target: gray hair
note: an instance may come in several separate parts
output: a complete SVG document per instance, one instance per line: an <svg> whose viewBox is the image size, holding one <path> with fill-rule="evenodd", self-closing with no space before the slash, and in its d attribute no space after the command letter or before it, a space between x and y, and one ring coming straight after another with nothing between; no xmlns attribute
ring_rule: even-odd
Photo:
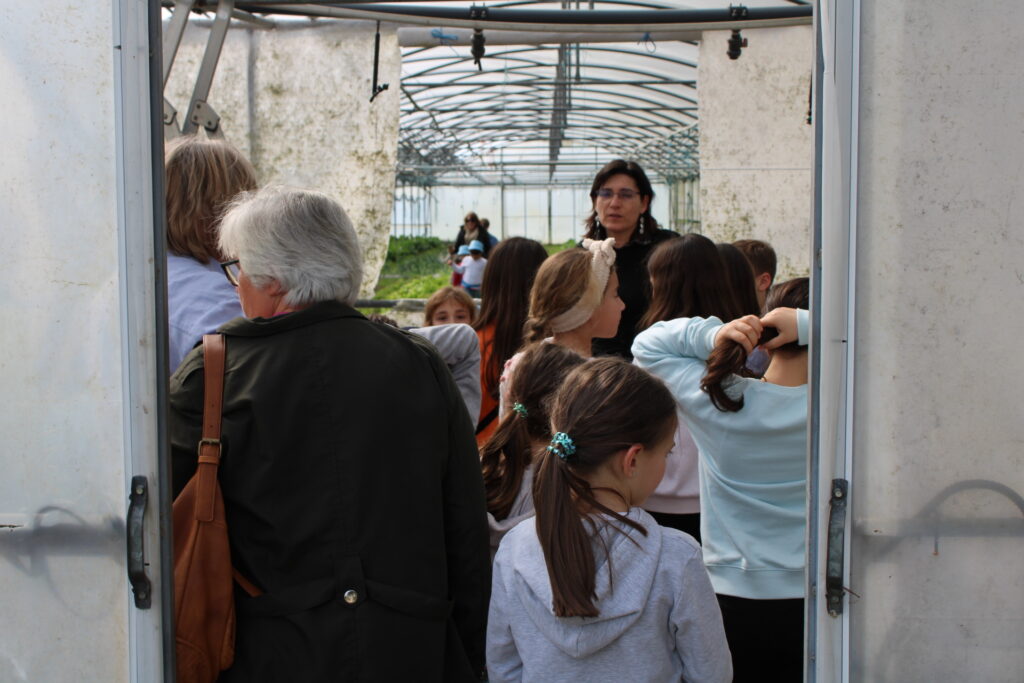
<svg viewBox="0 0 1024 683"><path fill-rule="evenodd" d="M336 201L321 193L286 187L268 187L261 190L242 194L232 202L220 224L219 247L224 255L239 260L246 274L256 287L263 287L273 278L286 293L284 304L295 306L335 299L350 305L355 302L362 282L362 256L356 233L344 210Z"/></svg>

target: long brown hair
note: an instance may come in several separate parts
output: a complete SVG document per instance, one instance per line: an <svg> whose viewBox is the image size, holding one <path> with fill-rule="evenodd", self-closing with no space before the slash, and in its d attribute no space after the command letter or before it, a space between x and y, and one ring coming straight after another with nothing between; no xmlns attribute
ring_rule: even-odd
<svg viewBox="0 0 1024 683"><path fill-rule="evenodd" d="M589 250L578 248L571 248L556 254L546 260L538 270L530 295L529 314L523 329L523 341L527 344L538 342L551 335L551 325L554 318L570 310L586 293L590 284L592 255Z"/></svg>
<svg viewBox="0 0 1024 683"><path fill-rule="evenodd" d="M689 233L678 239L667 240L656 247L649 258L647 266L652 285L651 301L647 312L640 322L638 329L645 329L657 322L682 317L704 317L715 316L726 322L742 315L731 291L729 281L714 242L702 235Z"/></svg>
<svg viewBox="0 0 1024 683"><path fill-rule="evenodd" d="M728 243L720 243L716 245L722 264L726 271L732 294L738 308L738 317L745 315L762 315L761 307L757 297L756 285L750 263L738 248Z"/></svg>
<svg viewBox="0 0 1024 683"><path fill-rule="evenodd" d="M527 349L517 364L509 388L509 397L519 408L504 418L495 432L481 450L481 461L488 511L498 520L506 519L522 485L524 473L533 460L533 445L535 441L551 439L549 409L550 400L570 370L585 362L580 355L564 347L554 344L539 343Z"/></svg>
<svg viewBox="0 0 1024 683"><path fill-rule="evenodd" d="M584 221L585 237L592 239L604 239L608 237L607 233L604 227L598 224L596 210L593 206L599 190L611 177L621 174L631 177L636 184L642 198L646 197L650 199L648 206L640 218L647 227L643 236L638 235L635 229L630 238L642 242L650 241L651 237L659 226L651 214L651 204L653 204L654 192L652 185L643 169L637 162L620 159L616 159L605 165L595 176L590 192L592 203L592 209Z"/></svg>
<svg viewBox="0 0 1024 683"><path fill-rule="evenodd" d="M485 348L481 348L481 354L488 359L486 365L481 368L483 383L492 397L498 399L500 374L504 365L522 345L523 326L527 318L529 297L538 269L547 257L547 252L539 242L521 237L512 237L499 243L489 257L481 288L482 298L479 316L473 327L479 331L493 324L494 328L489 357Z"/></svg>
<svg viewBox="0 0 1024 683"><path fill-rule="evenodd" d="M575 450L564 458L550 450L543 451L537 468L533 490L537 532L551 583L555 616L597 616L596 595L596 567L591 538L598 528L593 513L603 513L646 535L646 529L638 523L598 502L586 478L617 454L639 442L649 449L667 436L676 425L676 404L665 385L645 371L618 358L601 358L586 362L570 373L555 396L551 411L551 430L569 435ZM584 519L590 526L589 534Z"/></svg>
<svg viewBox="0 0 1024 683"><path fill-rule="evenodd" d="M701 389L706 392L714 406L723 412L738 412L744 405L743 396L733 397L728 394L723 385L733 375L751 376L745 367L748 355L742 344L729 340L723 340L715 346L708 358L706 372L701 381ZM766 299L765 312L781 307L809 309L809 278L801 277L778 284L771 289ZM795 349L800 348L793 342L783 346L778 350Z"/></svg>
<svg viewBox="0 0 1024 683"><path fill-rule="evenodd" d="M234 147L222 140L204 140L191 135L178 137L167 144L165 155L165 175L168 249L177 255L189 256L203 263L220 258L217 230L221 210L239 193L257 189L255 170L249 161Z"/></svg>

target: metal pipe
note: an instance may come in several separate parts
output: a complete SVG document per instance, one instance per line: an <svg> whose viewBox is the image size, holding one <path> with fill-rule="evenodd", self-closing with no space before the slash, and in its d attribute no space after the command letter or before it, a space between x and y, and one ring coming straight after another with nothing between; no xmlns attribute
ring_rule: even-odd
<svg viewBox="0 0 1024 683"><path fill-rule="evenodd" d="M463 80L456 83L447 82L431 83L412 83L407 81L403 82L403 87L427 89L447 87L475 86L492 87L508 87L515 86L536 88L540 86L551 86L576 85L577 83L571 80L537 79L511 81L487 81ZM584 79L577 84L584 85L633 85L637 86L648 85L684 85L692 87L696 87L696 80L618 80Z"/></svg>
<svg viewBox="0 0 1024 683"><path fill-rule="evenodd" d="M635 31L631 33L541 32L533 32L525 37L522 31L487 30L487 45L522 45L526 39L530 44L605 43L635 43L647 36L656 43L673 41L692 42L701 40L701 30L669 32L665 31L649 32ZM434 28L419 26L401 26L398 30L399 47L469 46L473 30L448 27Z"/></svg>
<svg viewBox="0 0 1024 683"><path fill-rule="evenodd" d="M767 28L811 24L812 8L804 6L789 8L750 8L746 19L732 19L727 10L641 10L637 11L573 10L486 10L486 18L469 18L469 9L404 6L358 5L324 5L277 0L277 2L247 2L242 5L249 11L290 15L328 17L386 21L399 24L462 28L499 29L531 32L542 26L553 32L588 33L635 33L639 28L656 25L664 32Z"/></svg>
<svg viewBox="0 0 1024 683"><path fill-rule="evenodd" d="M174 10L167 27L165 38L163 42L163 63L162 86L166 87L176 54L178 50L188 21L188 17L194 0L175 0L174 5Z"/></svg>

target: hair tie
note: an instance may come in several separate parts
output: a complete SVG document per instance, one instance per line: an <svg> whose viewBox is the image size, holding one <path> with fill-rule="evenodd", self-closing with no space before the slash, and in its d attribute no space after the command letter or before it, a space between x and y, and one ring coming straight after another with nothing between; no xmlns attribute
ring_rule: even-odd
<svg viewBox="0 0 1024 683"><path fill-rule="evenodd" d="M515 402L512 407L513 410L519 417L526 418L528 414L527 408L522 404L518 402Z"/></svg>
<svg viewBox="0 0 1024 683"><path fill-rule="evenodd" d="M547 446L547 450L555 454L564 461L567 461L570 457L576 453L576 447L572 439L568 434L561 432L556 432L551 441L551 445Z"/></svg>

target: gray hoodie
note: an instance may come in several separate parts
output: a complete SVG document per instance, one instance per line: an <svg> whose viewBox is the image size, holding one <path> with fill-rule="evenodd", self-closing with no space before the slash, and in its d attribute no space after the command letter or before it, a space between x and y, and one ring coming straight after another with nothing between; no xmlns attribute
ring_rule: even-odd
<svg viewBox="0 0 1024 683"><path fill-rule="evenodd" d="M598 533L608 545L615 580L609 585L609 565L600 542L594 539L598 617L557 618L552 612L552 591L543 554L536 534L535 517L523 521L505 536L495 559L487 636L487 665L490 683L509 681L565 681L655 683L674 681L727 683L732 677L731 659L722 624L721 614L701 557L700 547L691 537L674 529L662 528L644 511L635 507L627 515L647 528L647 536L604 516ZM610 528L613 524L628 532L629 537Z"/></svg>

